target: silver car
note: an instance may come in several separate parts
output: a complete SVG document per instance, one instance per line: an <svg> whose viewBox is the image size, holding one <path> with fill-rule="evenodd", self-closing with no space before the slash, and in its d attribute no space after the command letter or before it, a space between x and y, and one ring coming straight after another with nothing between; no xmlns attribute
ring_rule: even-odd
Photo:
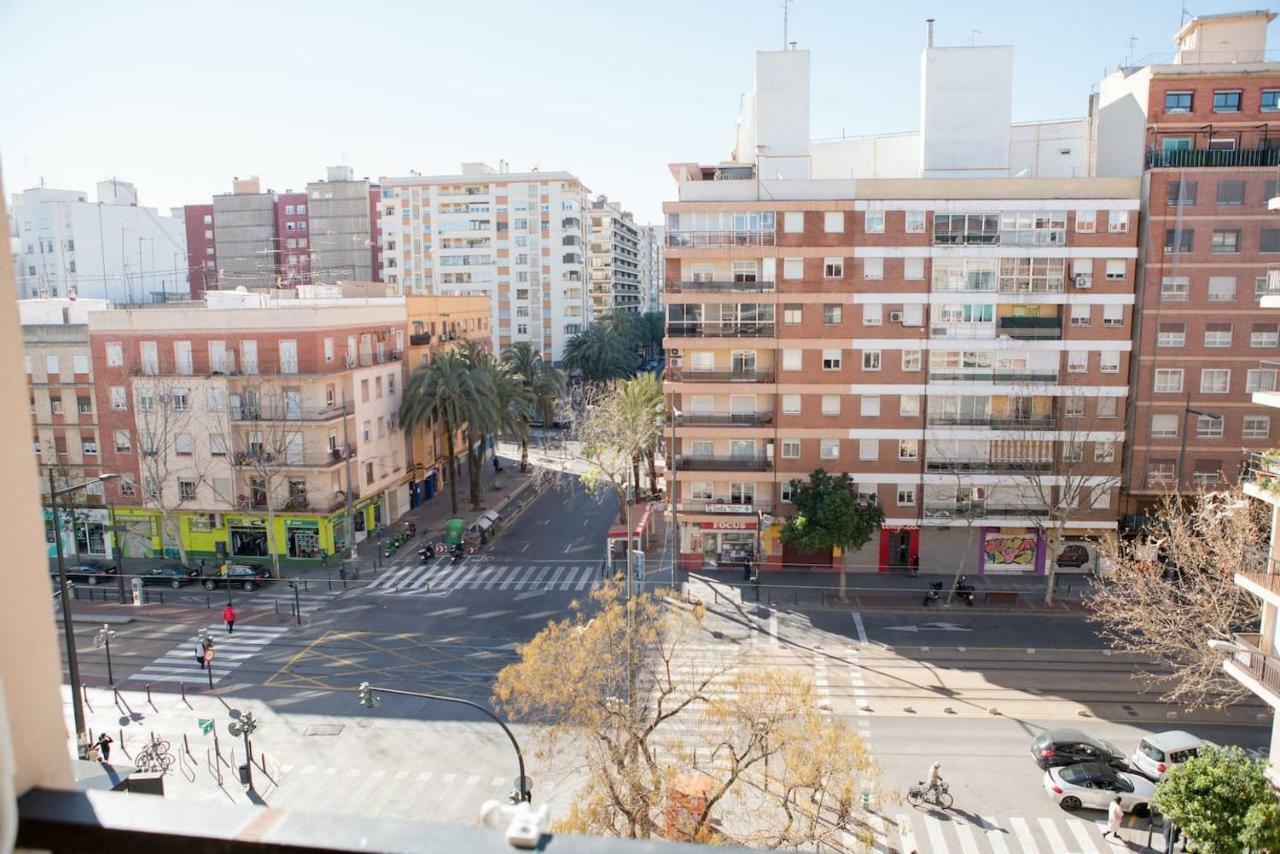
<svg viewBox="0 0 1280 854"><path fill-rule="evenodd" d="M1082 808L1106 809L1118 794L1121 799L1121 806L1125 811L1141 815L1147 814L1155 789L1154 784L1139 775L1120 771L1101 763L1084 763L1050 768L1044 773L1044 789L1064 810L1072 811Z"/></svg>
<svg viewBox="0 0 1280 854"><path fill-rule="evenodd" d="M1132 767L1149 778L1158 782L1175 766L1197 755L1209 743L1185 731L1168 731L1143 737L1130 760Z"/></svg>

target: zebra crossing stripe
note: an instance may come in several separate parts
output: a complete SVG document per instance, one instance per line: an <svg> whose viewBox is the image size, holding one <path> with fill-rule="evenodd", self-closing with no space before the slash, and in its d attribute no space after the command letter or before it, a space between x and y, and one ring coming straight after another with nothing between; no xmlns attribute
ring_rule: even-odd
<svg viewBox="0 0 1280 854"><path fill-rule="evenodd" d="M517 573L513 570L497 589L502 590L508 590L517 580Z"/></svg>
<svg viewBox="0 0 1280 854"><path fill-rule="evenodd" d="M1036 844L1030 828L1024 818L1010 818L1009 823L1024 854L1039 854L1039 850ZM989 835L994 836L998 831L989 831ZM994 827L991 823L987 822L989 826Z"/></svg>
<svg viewBox="0 0 1280 854"><path fill-rule="evenodd" d="M1093 841L1093 834L1094 826L1081 821L1069 820L1068 827L1072 834L1076 839L1079 845L1078 850L1083 854L1095 854L1098 850Z"/></svg>
<svg viewBox="0 0 1280 854"><path fill-rule="evenodd" d="M589 585L594 586L593 569L589 566L583 568L581 572L581 579L574 588L579 591L587 589Z"/></svg>
<svg viewBox="0 0 1280 854"><path fill-rule="evenodd" d="M972 826L968 822L958 821L953 823L963 854L980 854L977 842L973 832Z"/></svg>
<svg viewBox="0 0 1280 854"><path fill-rule="evenodd" d="M411 564L384 574L381 578L376 580L370 585L369 589L376 589L381 588L390 591L395 591L402 580L412 574L415 569Z"/></svg>
<svg viewBox="0 0 1280 854"><path fill-rule="evenodd" d="M548 581L547 585L547 589L550 590L556 589L560 577L564 574L566 567L562 566L558 566L554 571Z"/></svg>
<svg viewBox="0 0 1280 854"><path fill-rule="evenodd" d="M926 816L925 822L926 832L930 842L930 846L929 850L935 854L946 854L949 850L946 844L942 831L940 822L930 816Z"/></svg>
<svg viewBox="0 0 1280 854"><path fill-rule="evenodd" d="M478 572L463 579L454 585L454 589L481 589L491 576L495 574L498 568L491 565L482 568Z"/></svg>
<svg viewBox="0 0 1280 854"><path fill-rule="evenodd" d="M438 589L451 589L455 580L465 571L466 567L465 561L455 565L450 565L438 570L432 574L433 586Z"/></svg>
<svg viewBox="0 0 1280 854"><path fill-rule="evenodd" d="M1059 852L1068 850L1066 843L1058 832L1055 824L1053 820L1046 818L1042 818L1038 820L1043 834L1049 843L1051 851Z"/></svg>
<svg viewBox="0 0 1280 854"><path fill-rule="evenodd" d="M985 818L981 818L980 820L985 831L985 836L994 854L1008 854L1008 849L1004 837L1007 832L997 826L991 821Z"/></svg>

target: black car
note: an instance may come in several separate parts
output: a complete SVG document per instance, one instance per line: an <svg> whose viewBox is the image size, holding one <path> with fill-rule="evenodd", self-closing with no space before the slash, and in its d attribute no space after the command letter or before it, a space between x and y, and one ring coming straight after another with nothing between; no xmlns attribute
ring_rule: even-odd
<svg viewBox="0 0 1280 854"><path fill-rule="evenodd" d="M219 567L215 567L211 573L205 575L202 582L206 589L213 590L220 586L239 586L246 591L252 591L263 584L271 578L270 571L262 564L250 562L229 563L226 575L222 575Z"/></svg>
<svg viewBox="0 0 1280 854"><path fill-rule="evenodd" d="M74 564L65 564L65 574L68 579L77 582L81 582L91 586L96 585L107 577L116 575L118 571L117 566L95 561L82 561ZM56 566L50 571L55 581L58 574Z"/></svg>
<svg viewBox="0 0 1280 854"><path fill-rule="evenodd" d="M1120 770L1127 770L1128 766L1125 756L1113 744L1073 729L1046 730L1032 743L1031 754L1039 768L1046 770L1051 767L1087 763L1104 763Z"/></svg>
<svg viewBox="0 0 1280 854"><path fill-rule="evenodd" d="M188 580L193 578L197 575L197 571L179 564L166 564L149 569L141 575L141 581L143 585L166 584L175 589L183 586Z"/></svg>

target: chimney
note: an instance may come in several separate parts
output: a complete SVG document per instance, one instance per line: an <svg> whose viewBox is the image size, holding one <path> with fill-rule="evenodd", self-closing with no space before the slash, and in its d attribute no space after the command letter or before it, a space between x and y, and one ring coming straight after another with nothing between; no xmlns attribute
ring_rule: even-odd
<svg viewBox="0 0 1280 854"><path fill-rule="evenodd" d="M930 18L926 20L926 48L932 48L934 43L933 33L934 29L934 18Z"/></svg>

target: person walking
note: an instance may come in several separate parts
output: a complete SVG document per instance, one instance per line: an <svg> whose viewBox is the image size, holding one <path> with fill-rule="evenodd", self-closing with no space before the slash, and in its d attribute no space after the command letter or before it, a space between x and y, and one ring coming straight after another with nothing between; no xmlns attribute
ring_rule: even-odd
<svg viewBox="0 0 1280 854"><path fill-rule="evenodd" d="M109 760L110 746L114 741L108 734L101 733L95 745L98 747L102 761L105 762Z"/></svg>
<svg viewBox="0 0 1280 854"><path fill-rule="evenodd" d="M201 669L204 670L206 666L204 655L205 649L202 644L197 644L195 648L195 657Z"/></svg>
<svg viewBox="0 0 1280 854"><path fill-rule="evenodd" d="M912 577L917 577L919 574L919 555L917 553L911 555L908 562L909 574Z"/></svg>
<svg viewBox="0 0 1280 854"><path fill-rule="evenodd" d="M1123 841L1120 835L1120 830L1124 815L1124 811L1121 805L1121 796L1116 796L1112 802L1108 805L1108 811L1107 830L1102 834L1105 841L1109 836L1113 837L1118 841Z"/></svg>
<svg viewBox="0 0 1280 854"><path fill-rule="evenodd" d="M228 634L233 633L235 620L236 620L236 613L233 605L229 603L224 609L222 617L227 626Z"/></svg>

